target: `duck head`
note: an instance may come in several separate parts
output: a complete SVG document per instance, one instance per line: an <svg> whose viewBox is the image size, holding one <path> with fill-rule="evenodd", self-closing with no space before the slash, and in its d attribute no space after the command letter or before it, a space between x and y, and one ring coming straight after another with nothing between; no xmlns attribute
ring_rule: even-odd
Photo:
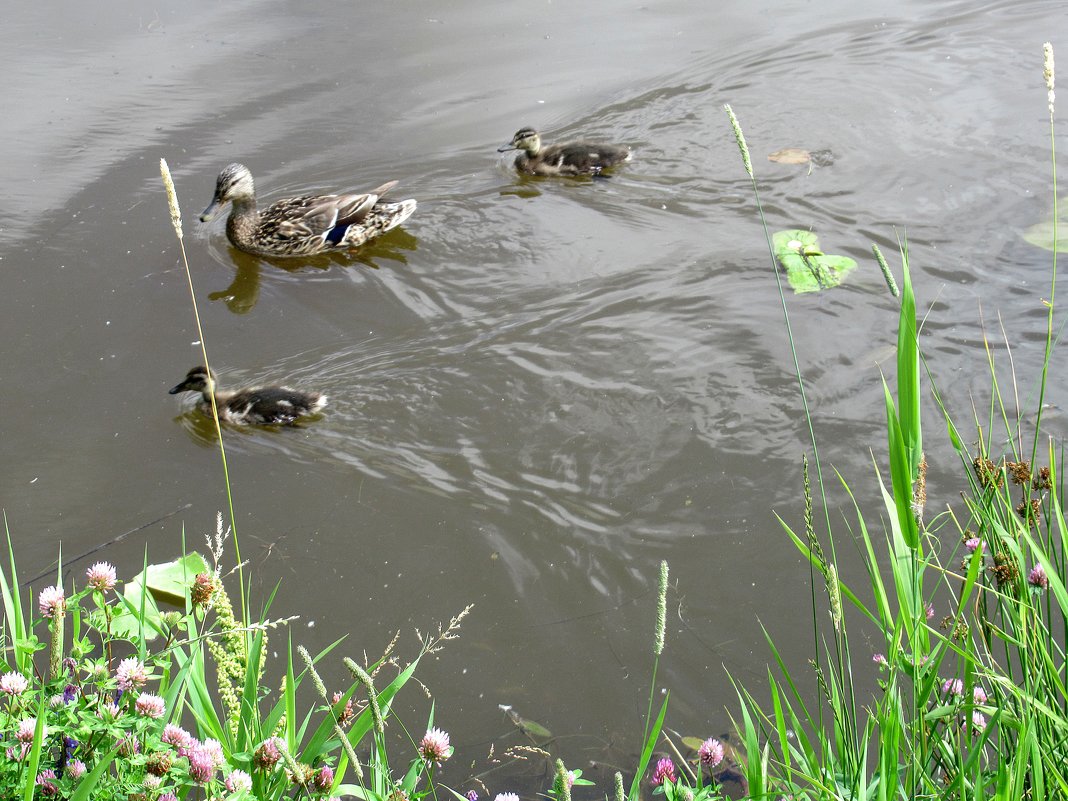
<svg viewBox="0 0 1068 801"><path fill-rule="evenodd" d="M536 155L541 147L540 137L537 131L531 127L524 127L515 134L510 142L498 148L498 152L503 152L511 150L522 150L532 157Z"/></svg>
<svg viewBox="0 0 1068 801"><path fill-rule="evenodd" d="M208 222L227 201L238 201L253 200L255 196L253 178L248 168L241 164L233 163L224 168L218 175L214 196L212 201L200 216L202 222Z"/></svg>
<svg viewBox="0 0 1068 801"><path fill-rule="evenodd" d="M184 380L169 390L169 394L177 394L181 392L196 392L209 393L213 391L215 386L215 376L209 369L203 366L197 366L189 370Z"/></svg>

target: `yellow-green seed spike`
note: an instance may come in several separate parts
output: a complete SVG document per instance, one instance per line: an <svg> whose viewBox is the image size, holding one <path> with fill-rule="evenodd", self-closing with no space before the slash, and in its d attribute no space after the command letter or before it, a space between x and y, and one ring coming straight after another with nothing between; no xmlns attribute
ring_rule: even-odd
<svg viewBox="0 0 1068 801"><path fill-rule="evenodd" d="M731 125L735 135L740 152L742 156L745 169L751 180L754 176L750 155L741 126L730 105L725 103L724 108L728 114Z"/></svg>
<svg viewBox="0 0 1068 801"><path fill-rule="evenodd" d="M872 251L876 258L890 292L895 297L899 297L900 292L889 266L879 248L876 244L872 244Z"/></svg>

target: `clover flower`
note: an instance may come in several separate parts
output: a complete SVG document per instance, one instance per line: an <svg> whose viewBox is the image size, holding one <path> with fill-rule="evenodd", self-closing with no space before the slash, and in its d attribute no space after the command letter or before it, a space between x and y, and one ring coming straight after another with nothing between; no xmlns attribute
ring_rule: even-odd
<svg viewBox="0 0 1068 801"><path fill-rule="evenodd" d="M207 604L210 600L215 591L215 577L208 573L201 573L196 576L191 591L191 602L196 606Z"/></svg>
<svg viewBox="0 0 1068 801"><path fill-rule="evenodd" d="M47 797L56 796L58 793L58 785L52 780L56 779L56 772L51 769L45 769L39 773L36 778L35 783L40 789L42 796Z"/></svg>
<svg viewBox="0 0 1068 801"><path fill-rule="evenodd" d="M519 796L515 793L508 792L506 793L501 793L496 795L494 801L520 801Z"/></svg>
<svg viewBox="0 0 1068 801"><path fill-rule="evenodd" d="M28 689L29 683L27 679L20 673L12 671L4 674L0 678L0 692L4 693L12 697L19 696Z"/></svg>
<svg viewBox="0 0 1068 801"><path fill-rule="evenodd" d="M193 743L194 739L191 734L179 726L174 724L167 724L164 729L160 739L165 743L172 745L179 749L185 748L189 746Z"/></svg>
<svg viewBox="0 0 1068 801"><path fill-rule="evenodd" d="M969 553L974 553L977 549L985 551L985 546L982 542L979 537L970 537L964 541L964 544Z"/></svg>
<svg viewBox="0 0 1068 801"><path fill-rule="evenodd" d="M17 740L23 743L32 743L35 733L37 722L37 718L26 718L18 722L18 728L16 736Z"/></svg>
<svg viewBox="0 0 1068 801"><path fill-rule="evenodd" d="M135 703L135 708L137 712L149 718L158 719L163 717L166 711L166 706L163 698L154 694L143 693L137 699Z"/></svg>
<svg viewBox="0 0 1068 801"><path fill-rule="evenodd" d="M276 738L271 737L258 747L254 753L253 757L253 761L256 767L266 770L272 769L282 757L281 752L276 742Z"/></svg>
<svg viewBox="0 0 1068 801"><path fill-rule="evenodd" d="M58 586L49 586L40 592L38 598L39 610L44 617L48 618L61 617L65 612L65 595L63 589Z"/></svg>
<svg viewBox="0 0 1068 801"><path fill-rule="evenodd" d="M189 764L189 776L195 782L201 784L207 784L213 777L217 767L214 754L201 743L195 742L189 750L187 756Z"/></svg>
<svg viewBox="0 0 1068 801"><path fill-rule="evenodd" d="M134 656L121 661L116 671L116 677L119 689L124 691L133 688L139 688L145 685L148 679L148 675L144 664Z"/></svg>
<svg viewBox="0 0 1068 801"><path fill-rule="evenodd" d="M973 730L977 733L981 732L987 727L987 720L984 714L976 710L972 715L971 721L972 719Z"/></svg>
<svg viewBox="0 0 1068 801"><path fill-rule="evenodd" d="M973 703L982 705L987 703L988 697L984 689L977 685L973 689Z"/></svg>
<svg viewBox="0 0 1068 801"><path fill-rule="evenodd" d="M724 747L717 739L711 738L707 738L701 745L698 750L698 754L701 764L706 767L713 768L717 766L724 758Z"/></svg>
<svg viewBox="0 0 1068 801"><path fill-rule="evenodd" d="M426 761L434 763L442 763L451 756L452 750L448 733L438 728L430 728L419 743L419 752Z"/></svg>
<svg viewBox="0 0 1068 801"><path fill-rule="evenodd" d="M95 590L102 592L106 592L114 589L116 582L116 570L114 566L106 562L99 562L88 568L86 575L86 579L88 586Z"/></svg>
<svg viewBox="0 0 1068 801"><path fill-rule="evenodd" d="M1036 564L1029 573L1027 579L1029 584L1040 589L1048 589L1049 585L1049 580L1044 568L1041 564Z"/></svg>
<svg viewBox="0 0 1068 801"><path fill-rule="evenodd" d="M251 777L247 772L240 770L235 770L226 777L224 784L227 790L232 793L244 791L247 792L252 790L252 781Z"/></svg>
<svg viewBox="0 0 1068 801"><path fill-rule="evenodd" d="M875 653L872 657L872 662L883 667L888 667L888 661L885 655L881 653Z"/></svg>
<svg viewBox="0 0 1068 801"><path fill-rule="evenodd" d="M74 758L67 763L65 771L66 775L73 779L79 779L87 772L87 768L83 761Z"/></svg>
<svg viewBox="0 0 1068 801"><path fill-rule="evenodd" d="M312 784L319 790L323 792L327 791L332 787L334 780L334 771L328 766L324 765L317 771L312 780Z"/></svg>
<svg viewBox="0 0 1068 801"><path fill-rule="evenodd" d="M674 784L676 780L675 767L673 762L670 758L666 757L659 760L654 771L652 782L654 786L662 786L666 780Z"/></svg>
<svg viewBox="0 0 1068 801"><path fill-rule="evenodd" d="M962 680L958 678L951 678L944 681L941 689L943 694L950 694L956 696L961 696L963 693L964 685Z"/></svg>

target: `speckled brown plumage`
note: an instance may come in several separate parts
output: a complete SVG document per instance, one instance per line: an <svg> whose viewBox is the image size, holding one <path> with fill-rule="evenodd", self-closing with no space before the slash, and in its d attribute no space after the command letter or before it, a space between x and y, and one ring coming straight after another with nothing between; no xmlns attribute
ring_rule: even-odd
<svg viewBox="0 0 1068 801"><path fill-rule="evenodd" d="M259 212L257 207L253 179L248 169L240 164L230 164L219 174L213 199L199 219L209 221L226 201L232 203L226 226L228 238L235 247L252 254L273 257L303 257L355 248L404 222L416 209L416 201L412 199L391 203L381 202L381 197L397 185L394 180L365 193L336 195L306 195L278 200Z"/></svg>

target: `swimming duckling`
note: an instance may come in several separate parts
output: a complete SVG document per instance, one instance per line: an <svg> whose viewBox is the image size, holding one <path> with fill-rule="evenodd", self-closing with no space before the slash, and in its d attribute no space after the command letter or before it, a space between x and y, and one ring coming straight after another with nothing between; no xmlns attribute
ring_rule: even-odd
<svg viewBox="0 0 1068 801"><path fill-rule="evenodd" d="M515 161L516 168L522 172L536 175L551 176L598 175L603 170L631 160L631 150L626 146L580 142L572 142L543 146L538 132L530 127L524 127L516 133L510 143L501 146L497 151L521 150Z"/></svg>
<svg viewBox="0 0 1068 801"><path fill-rule="evenodd" d="M281 386L254 387L230 392L217 389L214 374L203 366L197 366L189 370L184 380L169 391L170 395L185 392L202 392L202 397L197 403L197 409L210 417L212 413L211 396L213 392L220 421L237 425L286 425L294 423L298 418L316 413L326 405L327 397L316 392L306 392Z"/></svg>
<svg viewBox="0 0 1068 801"><path fill-rule="evenodd" d="M356 247L404 222L416 209L416 200L409 199L385 204L379 200L398 183L394 180L363 194L325 195L307 195L277 200L261 212L257 208L253 179L248 167L234 162L221 171L218 177L213 200L200 216L202 222L208 222L227 201L232 202L226 228L229 240L237 248L256 255L272 257L299 257L346 250Z"/></svg>

